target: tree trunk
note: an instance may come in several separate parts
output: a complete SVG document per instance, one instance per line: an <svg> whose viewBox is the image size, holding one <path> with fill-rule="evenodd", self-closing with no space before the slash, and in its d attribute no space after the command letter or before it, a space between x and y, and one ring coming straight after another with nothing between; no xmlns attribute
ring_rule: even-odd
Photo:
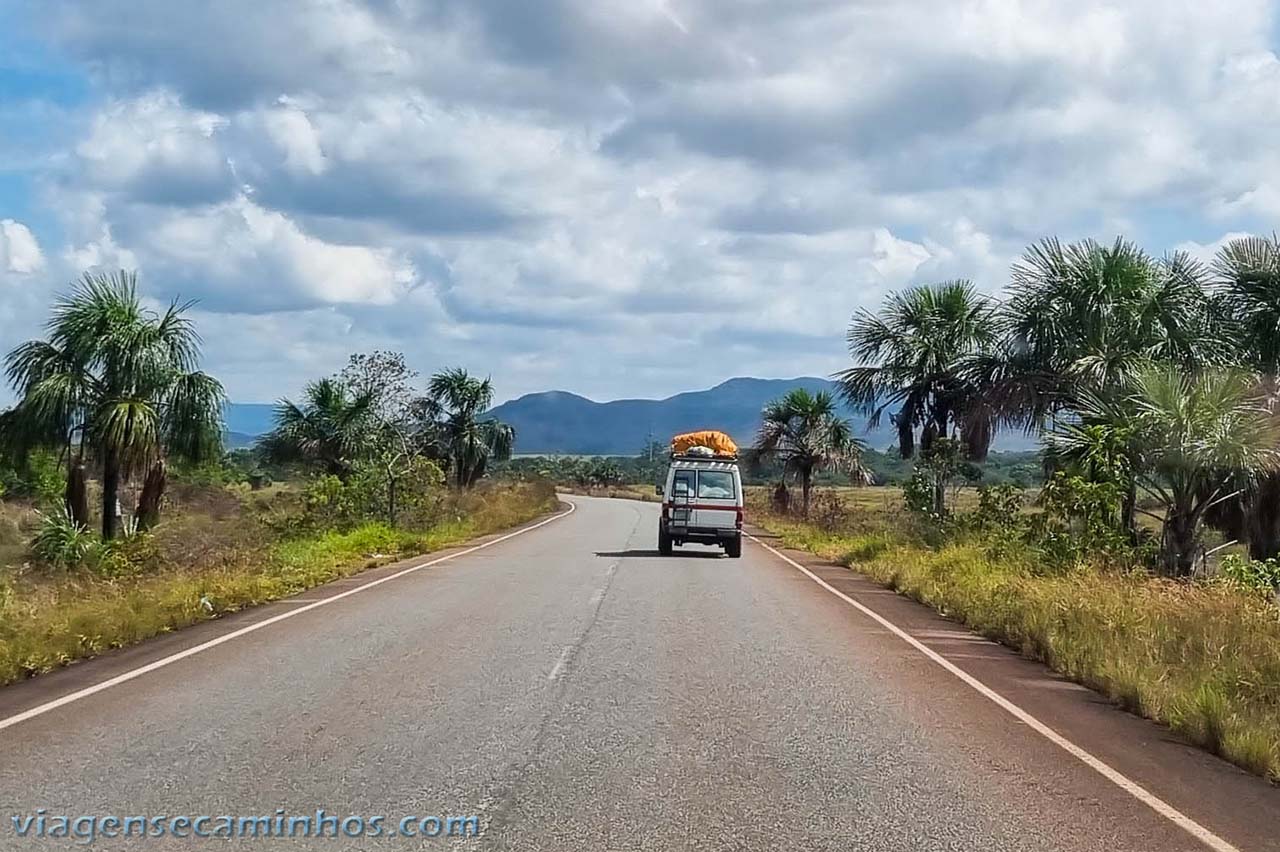
<svg viewBox="0 0 1280 852"><path fill-rule="evenodd" d="M939 437L936 425L932 421L928 421L925 425L921 433L921 438L919 446L919 451L921 456L927 459L931 453L935 439Z"/></svg>
<svg viewBox="0 0 1280 852"><path fill-rule="evenodd" d="M70 517L79 525L87 528L90 522L87 488L87 478L83 461L77 461L69 467L67 481L64 497L67 511Z"/></svg>
<svg viewBox="0 0 1280 852"><path fill-rule="evenodd" d="M1175 577L1189 577L1193 571L1196 553L1196 526L1190 513L1172 510L1165 522L1162 537L1162 562L1165 573Z"/></svg>
<svg viewBox="0 0 1280 852"><path fill-rule="evenodd" d="M165 462L158 459L148 472L134 513L134 517L138 530L143 531L150 529L159 523L161 503L167 482L167 474Z"/></svg>
<svg viewBox="0 0 1280 852"><path fill-rule="evenodd" d="M1126 492L1123 496L1121 509L1122 515L1121 520L1123 528L1126 532L1131 545L1136 545L1138 541L1138 530L1136 520L1137 487L1135 478L1130 477Z"/></svg>
<svg viewBox="0 0 1280 852"><path fill-rule="evenodd" d="M803 516L807 519L809 516L811 489L811 471L807 468L800 470L802 490L802 508Z"/></svg>
<svg viewBox="0 0 1280 852"><path fill-rule="evenodd" d="M106 540L113 539L117 531L118 523L117 511L120 482L120 473L118 457L116 451L112 449L104 451L103 462L102 495L102 537Z"/></svg>
<svg viewBox="0 0 1280 852"><path fill-rule="evenodd" d="M387 514L388 524L393 527L396 525L396 477L388 471L388 499Z"/></svg>
<svg viewBox="0 0 1280 852"><path fill-rule="evenodd" d="M790 496L784 481L780 480L773 492L772 499L772 507L775 512L779 514L789 514L790 510Z"/></svg>
<svg viewBox="0 0 1280 852"><path fill-rule="evenodd" d="M944 516L946 510L945 499L945 490L946 484L945 477L940 473L934 474L933 491L933 513L940 518Z"/></svg>
<svg viewBox="0 0 1280 852"><path fill-rule="evenodd" d="M915 451L914 426L905 409L896 416L895 422L898 432L900 456L904 459L911 459Z"/></svg>

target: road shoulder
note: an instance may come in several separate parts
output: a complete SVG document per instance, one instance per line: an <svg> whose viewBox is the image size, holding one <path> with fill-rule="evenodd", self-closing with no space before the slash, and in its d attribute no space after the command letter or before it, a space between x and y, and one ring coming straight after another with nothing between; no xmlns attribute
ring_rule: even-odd
<svg viewBox="0 0 1280 852"><path fill-rule="evenodd" d="M269 621L277 620L301 609L366 587L378 585L404 572L436 563L447 563L456 557L542 525L572 512L572 503L561 500L557 511L545 513L521 525L482 536L458 545L386 563L303 591L289 597L249 607L67 665L56 670L0 687L0 728L8 720L96 685L131 673Z"/></svg>
<svg viewBox="0 0 1280 852"><path fill-rule="evenodd" d="M748 531L840 592L884 618L951 663L1059 734L1242 850L1280 848L1274 829L1280 822L1280 789L1182 740L1162 726L1119 709L1101 695L1061 677L1042 664L1022 657L1018 652L981 636L928 607L892 592L852 570L806 552L781 548L779 538L763 529L748 526ZM875 623L850 605L849 617ZM793 567L774 557L779 568L804 576ZM827 594L818 583L811 583L816 593ZM958 679L957 686L968 690Z"/></svg>

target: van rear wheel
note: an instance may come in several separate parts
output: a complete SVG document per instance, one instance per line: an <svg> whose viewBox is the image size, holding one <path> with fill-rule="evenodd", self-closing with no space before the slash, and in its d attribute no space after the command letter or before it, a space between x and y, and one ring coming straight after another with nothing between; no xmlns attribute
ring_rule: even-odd
<svg viewBox="0 0 1280 852"><path fill-rule="evenodd" d="M742 541L741 534L733 538L726 541L725 546L725 552L728 557L733 558L740 558L742 550Z"/></svg>
<svg viewBox="0 0 1280 852"><path fill-rule="evenodd" d="M658 548L660 555L669 556L672 554L672 540L665 528L661 524L658 533Z"/></svg>

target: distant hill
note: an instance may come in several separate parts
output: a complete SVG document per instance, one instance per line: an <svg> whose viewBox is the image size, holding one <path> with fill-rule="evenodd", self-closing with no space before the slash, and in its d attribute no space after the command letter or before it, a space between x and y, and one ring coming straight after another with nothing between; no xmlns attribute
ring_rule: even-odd
<svg viewBox="0 0 1280 852"><path fill-rule="evenodd" d="M600 403L562 390L529 394L495 407L490 414L516 428L516 452L524 454L633 454L639 452L650 435L663 442L675 433L712 427L727 432L741 445L751 445L760 426L760 411L766 403L799 386L812 391L835 390L834 382L813 376L790 379L733 378L707 390L688 392L658 400L628 399ZM884 449L895 444L896 435L887 422L874 432L865 432L866 418L845 408L843 413L853 421L857 434L874 449ZM1005 435L997 439L997 449L1018 450L1033 447L1034 442L1020 435Z"/></svg>
<svg viewBox="0 0 1280 852"><path fill-rule="evenodd" d="M257 443L258 436L250 435L245 433L232 431L227 431L224 435L224 447L228 450L246 449L251 448Z"/></svg>
<svg viewBox="0 0 1280 852"><path fill-rule="evenodd" d="M522 454L626 455L639 453L650 436L664 442L678 432L712 428L728 432L741 446L752 444L760 425L760 411L766 403L799 386L813 392L836 389L834 383L824 378L764 379L744 377L730 379L710 389L682 393L663 399L624 399L600 403L566 391L548 391L524 395L495 407L489 414L516 427L516 452ZM273 428L274 405L259 403L229 403L225 411L229 446L246 446ZM843 413L853 421L857 433L873 449L883 450L895 444L896 436L887 423L870 433L865 432L866 417L845 408ZM1020 435L1001 435L996 442L997 450L1021 450L1034 447L1034 441Z"/></svg>
<svg viewBox="0 0 1280 852"><path fill-rule="evenodd" d="M787 380L735 378L707 390L682 393L661 400L626 399L600 403L568 392L554 391L529 394L495 407L490 414L516 428L516 451L520 453L607 454L634 454L640 452L651 433L656 440L664 441L677 432L713 428L727 432L741 445L750 444L759 428L759 412L765 403L798 386L814 391L833 387L826 379L806 377Z"/></svg>

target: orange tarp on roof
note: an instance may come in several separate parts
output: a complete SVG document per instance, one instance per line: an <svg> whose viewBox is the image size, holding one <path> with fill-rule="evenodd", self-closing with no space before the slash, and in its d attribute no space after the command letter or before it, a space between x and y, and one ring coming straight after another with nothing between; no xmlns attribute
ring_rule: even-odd
<svg viewBox="0 0 1280 852"><path fill-rule="evenodd" d="M716 430L703 430L675 435L671 441L671 453L676 454L687 453L691 448L700 446L710 448L716 455L727 456L736 456L738 449L736 444L726 433Z"/></svg>

